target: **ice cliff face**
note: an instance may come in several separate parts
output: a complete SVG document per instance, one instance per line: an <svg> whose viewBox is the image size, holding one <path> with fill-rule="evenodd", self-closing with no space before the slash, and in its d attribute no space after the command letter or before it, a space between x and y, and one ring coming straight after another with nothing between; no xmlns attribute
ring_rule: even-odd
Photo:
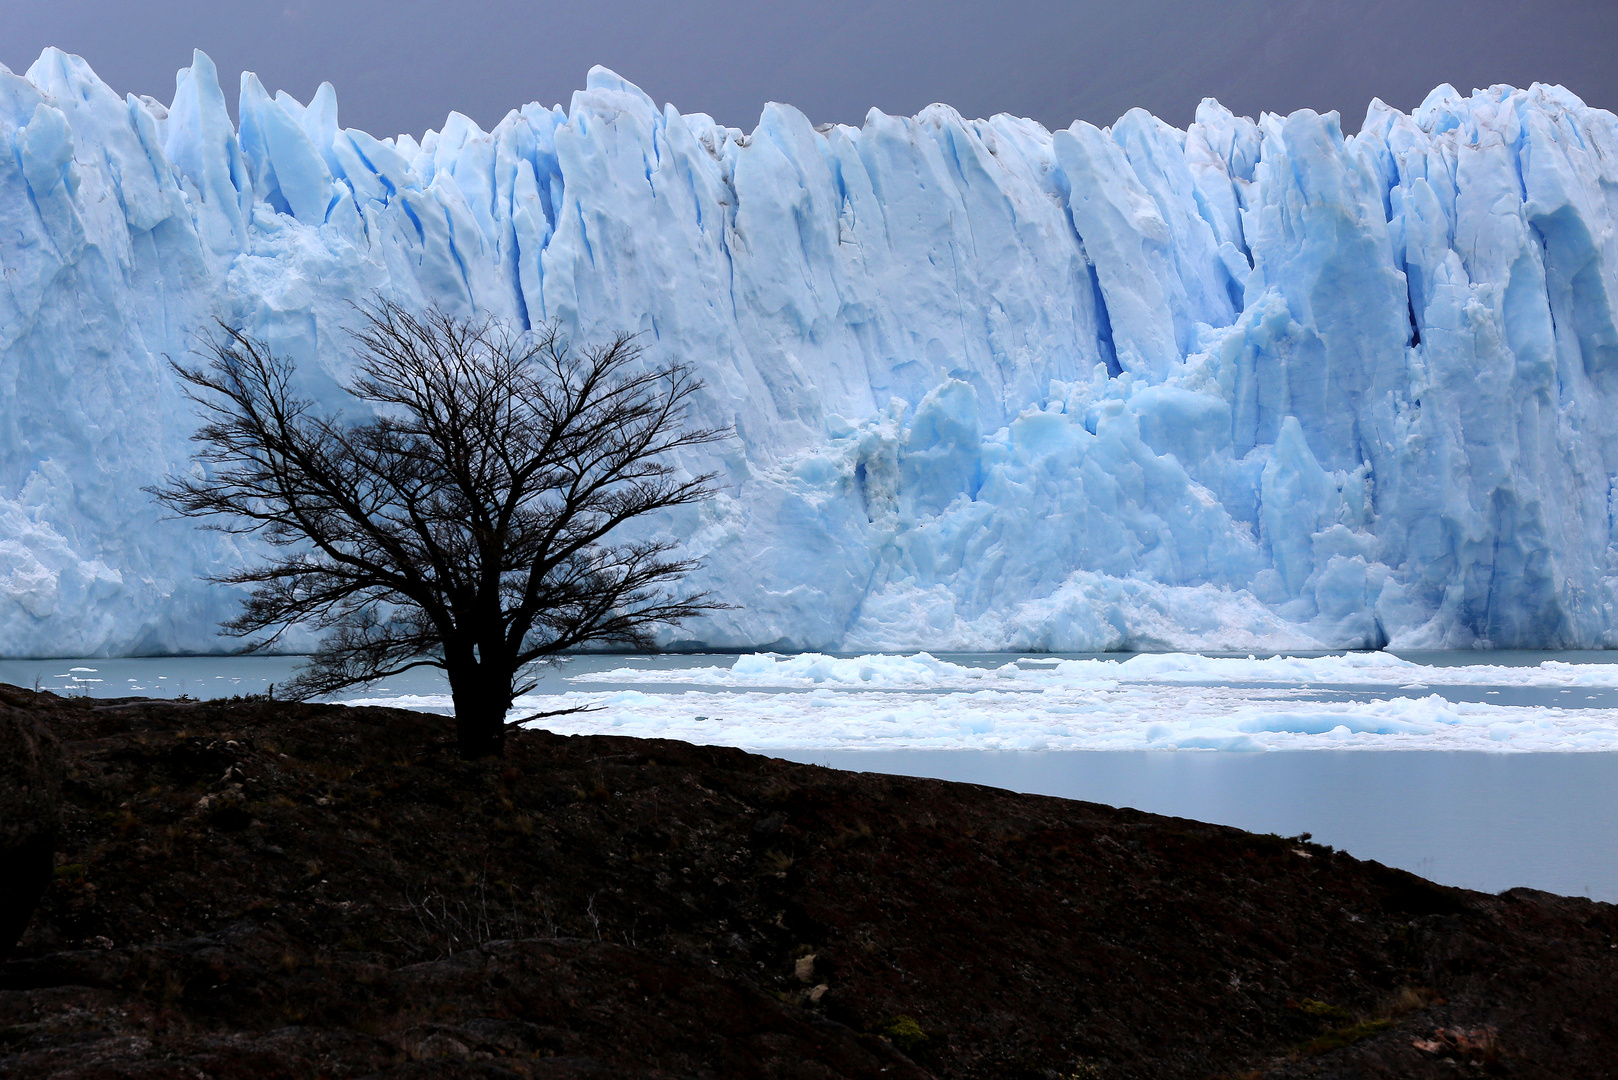
<svg viewBox="0 0 1618 1080"><path fill-rule="evenodd" d="M638 329L655 357L693 360L708 381L701 420L737 428L718 460L724 491L711 505L657 522L709 561L698 582L738 606L686 631L711 645L1053 649L1618 645L1618 438L1618 119L1555 87L1435 92L1409 117L1374 102L1360 135L1344 138L1336 114L1238 119L1210 99L1183 133L1137 110L1106 130L1081 123L1057 133L1008 116L970 122L946 107L819 130L792 108L770 104L750 136L654 102L600 68L566 110L526 106L486 133L458 114L419 142L341 128L329 84L307 106L244 76L235 126L206 55L179 74L173 104L114 94L77 58L50 50L24 76L0 75L0 590L0 654L18 656L220 649L214 628L239 597L198 580L252 552L160 516L141 488L188 464L194 418L167 369L217 317L245 328L301 362L310 392L335 406L355 301L375 294L534 324L553 319L582 341Z"/></svg>

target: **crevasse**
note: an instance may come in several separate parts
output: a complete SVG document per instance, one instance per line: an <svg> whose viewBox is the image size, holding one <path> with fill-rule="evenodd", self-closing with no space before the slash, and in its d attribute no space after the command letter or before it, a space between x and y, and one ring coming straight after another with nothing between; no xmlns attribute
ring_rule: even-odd
<svg viewBox="0 0 1618 1080"><path fill-rule="evenodd" d="M650 523L708 561L693 583L736 605L678 633L713 646L1062 650L1617 645L1618 383L1618 119L1553 86L1436 91L1410 116L1373 101L1360 134L1344 138L1336 113L1237 118L1210 98L1183 132L1136 109L1105 130L1081 122L1056 133L1010 115L971 121L938 104L909 119L871 111L862 127L816 127L791 107L769 104L751 135L655 104L635 86L599 67L566 109L524 106L487 133L458 113L419 140L343 129L329 84L306 105L245 75L233 124L212 63L198 52L169 105L113 93L79 58L48 49L24 76L0 75L0 500L0 655L53 656L221 650L215 628L240 597L202 579L254 556L254 545L165 520L141 488L188 467L194 417L169 370L218 319L243 327L299 362L308 394L338 408L355 302L374 296L562 328L581 342L639 330L652 358L692 361L706 380L698 421L735 426L731 444L682 464L721 472L719 498Z"/></svg>

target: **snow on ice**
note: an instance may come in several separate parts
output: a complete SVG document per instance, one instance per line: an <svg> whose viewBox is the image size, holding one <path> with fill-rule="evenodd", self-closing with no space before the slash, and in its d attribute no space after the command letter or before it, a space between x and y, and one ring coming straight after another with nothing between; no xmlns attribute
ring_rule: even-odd
<svg viewBox="0 0 1618 1080"><path fill-rule="evenodd" d="M1618 119L1553 86L1436 91L1410 116L1373 102L1359 134L1345 138L1336 113L1240 118L1208 99L1184 132L1136 109L1105 130L1081 122L1056 133L1010 115L969 121L946 106L819 129L792 107L768 104L751 135L673 110L600 67L564 109L525 105L486 133L458 113L420 139L344 129L329 84L305 104L243 76L234 124L211 61L198 52L169 103L113 93L80 59L49 49L23 76L0 70L0 381L0 655L108 655L220 649L215 627L239 598L199 579L252 557L252 547L164 520L141 488L188 464L194 417L168 370L218 318L243 327L301 363L307 393L336 408L354 302L376 294L534 325L551 319L584 342L639 330L653 357L691 360L708 380L698 422L735 425L734 443L685 465L722 472L720 498L656 522L709 563L694 583L736 605L682 632L712 646L814 649L1209 650L1618 645L1618 439Z"/></svg>

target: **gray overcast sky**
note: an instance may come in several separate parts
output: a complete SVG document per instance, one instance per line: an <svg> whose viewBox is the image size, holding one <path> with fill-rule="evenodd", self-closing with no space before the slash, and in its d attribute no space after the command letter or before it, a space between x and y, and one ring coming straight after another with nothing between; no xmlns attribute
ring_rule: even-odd
<svg viewBox="0 0 1618 1080"><path fill-rule="evenodd" d="M943 100L971 117L1011 111L1056 127L1080 118L1105 125L1135 105L1184 127L1202 96L1216 96L1240 114L1339 109L1347 131L1356 131L1373 95L1408 111L1441 81L1466 89L1496 83L1561 82L1593 105L1618 110L1618 0L1031 0L1025 2L838 0L801 4L723 0L458 0L275 0L251 4L210 0L0 0L0 61L20 73L50 44L83 55L113 89L171 100L174 73L198 46L214 57L233 103L240 69L255 70L270 90L285 89L305 101L322 79L335 83L343 122L381 136L439 126L452 108L488 127L525 102L565 103L592 64L603 63L684 112L707 111L723 122L750 130L766 100L788 101L816 120L859 123L870 106L904 114Z"/></svg>

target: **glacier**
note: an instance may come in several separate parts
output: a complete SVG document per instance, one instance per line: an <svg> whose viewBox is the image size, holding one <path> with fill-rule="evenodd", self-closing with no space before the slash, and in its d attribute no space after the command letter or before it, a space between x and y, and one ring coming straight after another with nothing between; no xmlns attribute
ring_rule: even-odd
<svg viewBox="0 0 1618 1080"><path fill-rule="evenodd" d="M329 83L305 103L243 74L234 122L212 61L199 51L168 102L114 93L81 59L51 48L24 74L0 74L0 470L0 655L9 657L220 652L236 645L216 632L241 595L203 579L256 556L254 544L165 519L142 489L191 463L195 414L170 371L222 319L297 360L306 393L338 410L356 304L373 296L532 326L551 321L581 343L638 330L651 359L693 362L707 381L695 421L735 427L735 439L680 464L721 474L718 498L647 523L707 562L692 581L735 606L663 637L666 644L821 650L1235 650L1618 647L1618 118L1555 86L1437 89L1410 115L1373 101L1359 133L1345 137L1337 113L1239 118L1209 98L1183 132L1137 109L1105 129L1081 122L1058 132L1007 114L973 121L940 104L907 118L871 112L861 127L818 125L787 105L768 104L751 134L664 106L601 67L565 108L524 105L487 132L459 113L422 137L379 138L341 125Z"/></svg>

